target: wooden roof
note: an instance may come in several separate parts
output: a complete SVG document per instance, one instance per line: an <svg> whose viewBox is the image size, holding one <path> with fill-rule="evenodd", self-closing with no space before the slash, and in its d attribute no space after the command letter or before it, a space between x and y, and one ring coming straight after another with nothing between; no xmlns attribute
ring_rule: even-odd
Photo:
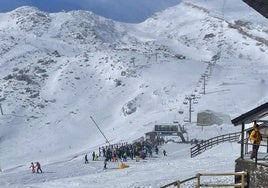
<svg viewBox="0 0 268 188"><path fill-rule="evenodd" d="M268 0L242 0L246 3L251 7L261 14L262 15L268 19Z"/></svg>
<svg viewBox="0 0 268 188"><path fill-rule="evenodd" d="M240 125L243 123L247 124L250 123L255 122L253 121L258 120L266 116L268 116L268 102L264 104L245 113L231 120L231 121L235 126Z"/></svg>

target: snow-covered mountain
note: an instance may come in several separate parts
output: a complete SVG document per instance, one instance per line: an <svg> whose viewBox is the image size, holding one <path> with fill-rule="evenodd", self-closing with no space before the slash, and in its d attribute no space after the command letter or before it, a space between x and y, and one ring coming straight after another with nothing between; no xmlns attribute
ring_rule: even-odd
<svg viewBox="0 0 268 188"><path fill-rule="evenodd" d="M40 160L48 164L53 161L80 155L93 150L105 144L105 140L89 117L93 116L111 143L122 142L130 142L152 130L155 123L170 123L176 120L183 124L188 115L188 106L183 104L186 95L196 95L198 104L194 104L193 121L196 121L196 114L203 110L211 110L222 113L232 118L268 100L268 74L268 21L253 11L246 15L242 14L248 10L247 6L238 0L225 2L224 6L215 5L213 0L207 1L196 0L184 2L157 14L140 24L125 24L106 19L86 11L78 11L54 13L46 13L32 7L22 7L8 13L0 14L0 89L1 93L0 98L3 114L0 119L0 167L5 169L22 168L31 161ZM196 130L194 124L187 127L190 138L212 135L201 134L190 129ZM208 75L205 95L203 95L202 80L204 74ZM233 14L233 2L236 2L236 14ZM179 109L185 111L182 115L178 113Z"/></svg>

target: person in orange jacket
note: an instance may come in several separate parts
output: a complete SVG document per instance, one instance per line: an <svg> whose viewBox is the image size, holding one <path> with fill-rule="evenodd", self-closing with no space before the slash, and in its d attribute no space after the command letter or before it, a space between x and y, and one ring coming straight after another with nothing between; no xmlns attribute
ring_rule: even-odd
<svg viewBox="0 0 268 188"><path fill-rule="evenodd" d="M251 133L250 134L250 139L253 145L252 152L250 158L251 159L256 158L258 151L260 143L261 143L262 137L259 131L259 126L256 122L255 120L254 122L253 129Z"/></svg>

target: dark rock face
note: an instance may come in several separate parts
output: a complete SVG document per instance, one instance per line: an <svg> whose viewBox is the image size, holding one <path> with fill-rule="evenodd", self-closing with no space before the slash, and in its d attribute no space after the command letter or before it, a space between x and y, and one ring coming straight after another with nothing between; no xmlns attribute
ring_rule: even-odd
<svg viewBox="0 0 268 188"><path fill-rule="evenodd" d="M266 164L257 164L257 166L256 166L254 161L244 160L240 158L236 160L235 167L235 171L238 172L244 171L248 173L247 181L248 183L248 188L263 188L267 187L268 183L268 163ZM234 182L239 183L240 181L240 179L238 178L234 180L236 181Z"/></svg>

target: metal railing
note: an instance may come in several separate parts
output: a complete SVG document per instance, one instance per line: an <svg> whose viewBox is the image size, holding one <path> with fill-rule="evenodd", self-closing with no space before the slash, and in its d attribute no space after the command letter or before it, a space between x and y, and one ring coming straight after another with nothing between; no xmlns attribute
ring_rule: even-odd
<svg viewBox="0 0 268 188"><path fill-rule="evenodd" d="M262 151L264 151L263 147L264 148L266 148L266 154L265 152L257 152L253 150L253 145L255 145L251 143L249 138L248 137L243 140L244 142L244 148L243 159L244 159L251 156L252 152L256 152L254 156L256 166L258 162L259 161L263 161L267 162L268 160L268 138L265 134L263 137L263 142L262 140L260 144L255 144L259 146L259 149L260 151L262 147ZM249 148L250 146L251 148L251 149Z"/></svg>
<svg viewBox="0 0 268 188"><path fill-rule="evenodd" d="M188 182L191 181L196 180L196 184L195 186L196 188L207 187L236 187L245 188L247 185L247 173L243 171L242 172L228 173L203 174L197 173L196 176L186 179L182 181L178 180L163 186L160 188L167 188L173 186L174 187L180 188L183 184ZM233 176L234 178L234 180L237 176L241 179L240 183L202 183L201 180L202 175L204 177L211 177L211 178L216 176L219 177Z"/></svg>
<svg viewBox="0 0 268 188"><path fill-rule="evenodd" d="M239 138L241 134L240 132L234 132L236 133L231 133L211 138L212 139L205 140L197 144L190 149L191 154L191 158L192 158L202 153L208 149L212 148L214 145L218 145L220 143L228 141L239 141Z"/></svg>

